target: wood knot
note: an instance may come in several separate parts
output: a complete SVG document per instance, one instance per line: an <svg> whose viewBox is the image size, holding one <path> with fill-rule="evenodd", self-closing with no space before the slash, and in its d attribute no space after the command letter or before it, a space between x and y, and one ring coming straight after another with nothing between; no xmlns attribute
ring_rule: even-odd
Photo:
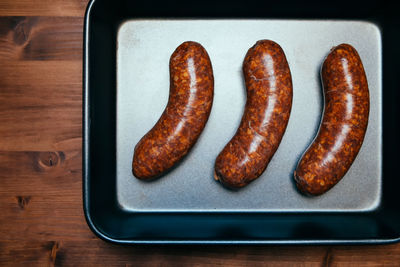
<svg viewBox="0 0 400 267"><path fill-rule="evenodd" d="M59 250L60 246L59 242L51 242L53 243L51 249L50 256L50 260L53 264L53 266L56 262L57 257L57 253Z"/></svg>
<svg viewBox="0 0 400 267"><path fill-rule="evenodd" d="M60 165L65 159L65 155L64 153L60 151L55 151L57 152L38 152L36 159L36 164L39 170L47 170L51 168L53 168Z"/></svg>
<svg viewBox="0 0 400 267"><path fill-rule="evenodd" d="M17 196L18 205L23 211L27 205L28 205L31 199L31 196Z"/></svg>
<svg viewBox="0 0 400 267"><path fill-rule="evenodd" d="M20 45L22 45L28 41L31 29L31 23L28 23L30 22L26 20L22 20L15 26L14 30L14 34L13 39L15 44Z"/></svg>

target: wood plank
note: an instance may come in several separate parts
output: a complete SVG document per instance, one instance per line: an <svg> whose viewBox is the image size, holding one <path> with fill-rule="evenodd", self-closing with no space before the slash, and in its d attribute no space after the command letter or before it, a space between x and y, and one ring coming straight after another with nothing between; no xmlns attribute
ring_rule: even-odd
<svg viewBox="0 0 400 267"><path fill-rule="evenodd" d="M0 152L0 211L0 238L4 240L85 240L94 237L85 222L82 204L82 188L81 181L82 177L81 150L67 150L63 151L54 151Z"/></svg>
<svg viewBox="0 0 400 267"><path fill-rule="evenodd" d="M78 61L48 61L44 62L38 61L3 61L0 67L0 104L0 150L5 151L9 150L34 151L61 150L65 147L74 148L81 148L82 133L82 88L81 79L82 63Z"/></svg>
<svg viewBox="0 0 400 267"><path fill-rule="evenodd" d="M32 262L32 256L17 262L21 264L36 263L35 260L44 265L53 262L58 266L71 266L78 263L82 266L92 266L96 265L107 266L119 266L123 265L130 266L263 266L267 262L273 266L279 263L288 266L320 266L324 253L324 248L316 249L306 248L296 252L294 248L274 249L263 247L252 248L248 247L239 248L237 247L190 247L190 249L181 246L165 247L146 247L142 246L124 247L109 244L99 240L93 240L86 242L63 242L53 241L21 243L6 247L6 250L1 258L7 263L10 259L9 254L21 255L22 251L37 252L31 254L38 254ZM311 256L315 257L313 261L304 263ZM271 261L268 261L269 258L275 258Z"/></svg>
<svg viewBox="0 0 400 267"><path fill-rule="evenodd" d="M73 266L79 263L80 266L94 265L109 266L230 266L384 266L399 266L400 258L398 251L399 245L342 247L338 246L329 247L323 246L307 246L293 247L285 246L273 247L245 246L241 247L235 246L193 246L189 247L179 246L142 246L122 247L94 239L86 241L40 241L13 243L0 242L0 260L0 264L12 261L20 265L35 264L44 265L53 263L58 266ZM329 262L325 261L327 253L331 256ZM21 257L12 257L16 255Z"/></svg>
<svg viewBox="0 0 400 267"><path fill-rule="evenodd" d="M52 251L57 251L57 246L55 242L47 241L49 242L20 243L0 242L0 265L3 266L54 266L55 263Z"/></svg>
<svg viewBox="0 0 400 267"><path fill-rule="evenodd" d="M68 192L64 193L59 192L59 196L54 195L50 196L34 195L30 196L27 202L27 195L6 198L3 195L0 200L3 202L0 206L5 214L0 216L0 228L1 240L5 241L14 242L42 240L84 241L96 238L87 225L83 213L82 206L82 202L80 198ZM25 200L21 205L21 199Z"/></svg>
<svg viewBox="0 0 400 267"><path fill-rule="evenodd" d="M82 57L83 35L83 18L79 17L0 17L0 48L0 60L8 60L12 59L21 60L77 60L81 61Z"/></svg>
<svg viewBox="0 0 400 267"><path fill-rule="evenodd" d="M331 248L330 254L331 254L330 262L330 266L400 266L400 244L393 244L389 245L365 246L339 246Z"/></svg>
<svg viewBox="0 0 400 267"><path fill-rule="evenodd" d="M0 1L0 16L76 16L83 17L87 4L90 0L14 0L12 1Z"/></svg>
<svg viewBox="0 0 400 267"><path fill-rule="evenodd" d="M79 150L49 151L32 151L10 152L0 151L0 184L3 185L0 189L0 197L26 195L30 196L35 194L42 195L42 197L57 196L62 196L62 194L66 194L70 196L76 196L77 205L81 206L80 202L81 198L82 156L80 148Z"/></svg>

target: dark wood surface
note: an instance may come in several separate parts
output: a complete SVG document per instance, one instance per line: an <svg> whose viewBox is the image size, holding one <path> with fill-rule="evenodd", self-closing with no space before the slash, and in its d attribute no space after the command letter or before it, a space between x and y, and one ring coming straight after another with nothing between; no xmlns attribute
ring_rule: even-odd
<svg viewBox="0 0 400 267"><path fill-rule="evenodd" d="M90 266L94 265L117 266L194 266L263 266L341 266L345 265L368 266L400 266L400 244L372 246L172 246L141 246L125 247L106 243L94 236L87 226L84 218L82 206L82 143L82 40L83 18L87 0L0 0L0 266Z"/></svg>

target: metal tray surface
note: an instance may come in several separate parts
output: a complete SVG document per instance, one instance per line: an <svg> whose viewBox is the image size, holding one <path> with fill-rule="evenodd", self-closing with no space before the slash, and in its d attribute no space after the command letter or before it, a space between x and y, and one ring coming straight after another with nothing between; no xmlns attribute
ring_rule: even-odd
<svg viewBox="0 0 400 267"><path fill-rule="evenodd" d="M372 23L359 21L294 20L130 20L120 25L117 40L117 195L120 207L132 211L169 211L173 210L214 211L322 211L326 210L349 211L373 209L378 206L380 199L381 169L381 89L381 36L379 28ZM326 194L312 198L301 195L296 189L293 182L293 172L301 155L315 136L321 117L323 99L319 72L322 62L332 47L343 43L352 44L358 51L363 62L369 84L371 104L368 129L362 148L352 167L341 182ZM267 169L260 178L241 190L235 191L225 189L213 179L214 162L218 154L234 134L239 124L246 100L242 69L242 63L247 50L259 39L270 39L279 43L284 50L291 69L294 95L290 120L282 142ZM167 103L169 91L169 57L179 44L189 40L199 42L207 49L212 62L215 81L215 93L211 115L204 131L197 144L179 166L160 179L149 182L144 182L134 178L131 169L134 146L147 131L156 123Z"/></svg>
<svg viewBox="0 0 400 267"><path fill-rule="evenodd" d="M397 160L400 149L400 106L397 101L400 97L398 67L400 60L400 28L395 6L381 1L309 1L215 0L160 2L125 0L91 0L85 14L83 71L83 208L88 225L95 234L105 240L122 244L380 244L400 241L400 208L398 201L400 183ZM293 182L292 174L302 153L315 136L321 118L322 104L322 89L319 74L320 66L332 47L344 42L352 44L359 52L366 71L371 97L371 106L369 123L364 143L352 167L340 183L321 197L306 197L298 193ZM287 129L279 148L262 177L239 191L229 191L213 180L214 159L234 133L242 115L245 101L245 90L241 68L246 51L259 39L270 39L279 43L284 50L292 72L294 94L292 111ZM134 178L130 172L133 149L138 140L153 126L165 107L169 91L169 57L177 46L187 40L200 42L210 54L215 78L215 96L210 118L198 142L180 164L165 176L152 182L143 182Z"/></svg>

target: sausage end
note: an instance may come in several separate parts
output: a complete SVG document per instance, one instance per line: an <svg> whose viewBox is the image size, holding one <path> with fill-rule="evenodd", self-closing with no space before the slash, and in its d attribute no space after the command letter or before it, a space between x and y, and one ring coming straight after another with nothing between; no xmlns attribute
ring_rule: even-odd
<svg viewBox="0 0 400 267"><path fill-rule="evenodd" d="M218 181L225 187L232 190L236 190L241 188L247 185L249 183L236 183L232 182L232 179L225 179L222 175L218 175L216 171L214 171L214 178L217 182Z"/></svg>
<svg viewBox="0 0 400 267"><path fill-rule="evenodd" d="M316 189L315 187L311 186L310 185L304 178L298 175L296 171L294 171L294 178L296 186L301 193L307 196L318 196L326 192L327 190Z"/></svg>

